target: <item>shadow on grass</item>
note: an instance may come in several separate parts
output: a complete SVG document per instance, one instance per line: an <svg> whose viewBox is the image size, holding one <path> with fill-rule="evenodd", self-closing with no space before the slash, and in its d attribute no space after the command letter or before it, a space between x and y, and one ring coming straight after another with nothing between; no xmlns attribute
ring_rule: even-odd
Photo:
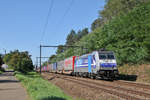
<svg viewBox="0 0 150 100"><path fill-rule="evenodd" d="M120 74L118 80L133 81L136 81L137 79L137 75L130 75Z"/></svg>
<svg viewBox="0 0 150 100"><path fill-rule="evenodd" d="M16 83L20 81L17 80L0 80L0 83Z"/></svg>
<svg viewBox="0 0 150 100"><path fill-rule="evenodd" d="M31 72L27 73L21 73L24 75L30 78L39 78L40 76L38 73L34 72Z"/></svg>
<svg viewBox="0 0 150 100"><path fill-rule="evenodd" d="M26 75L27 77L32 78L39 78L41 76L37 75Z"/></svg>
<svg viewBox="0 0 150 100"><path fill-rule="evenodd" d="M53 97L44 97L38 100L66 100L66 99L58 97L57 97L51 96Z"/></svg>

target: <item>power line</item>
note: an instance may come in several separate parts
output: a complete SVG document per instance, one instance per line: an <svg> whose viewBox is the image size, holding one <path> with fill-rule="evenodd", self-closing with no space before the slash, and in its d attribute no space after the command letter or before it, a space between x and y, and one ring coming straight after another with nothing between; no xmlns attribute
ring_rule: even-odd
<svg viewBox="0 0 150 100"><path fill-rule="evenodd" d="M62 23L64 19L70 10L74 2L74 0L70 0L72 1L70 2L68 7L60 20L57 24L57 26L60 25L61 21Z"/></svg>
<svg viewBox="0 0 150 100"><path fill-rule="evenodd" d="M46 30L49 20L49 18L51 14L54 1L55 0L51 0L51 3L49 7L48 13L45 24L43 30L40 42L42 42L45 34Z"/></svg>

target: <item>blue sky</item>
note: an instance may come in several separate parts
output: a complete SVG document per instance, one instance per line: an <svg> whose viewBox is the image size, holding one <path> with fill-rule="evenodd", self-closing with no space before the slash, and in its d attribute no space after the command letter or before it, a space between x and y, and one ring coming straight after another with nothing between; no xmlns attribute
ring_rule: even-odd
<svg viewBox="0 0 150 100"><path fill-rule="evenodd" d="M21 51L29 51L29 52L32 56L33 62L35 62L35 57L39 56L39 47L43 29L45 24L48 11L51 1L52 0L0 0L0 37L1 35L0 42L0 53L4 53L3 48L4 48L8 51L17 49ZM91 24L99 15L98 16L98 11L103 9L105 3L104 0L74 0L70 9L66 15L64 17L64 14L68 8L70 4L71 0L54 0L52 9L51 13L49 17L49 20L45 34L43 38L42 44L47 45L56 45L65 44L66 40L66 38L71 29L73 29L77 31L86 27L90 28ZM50 56L51 54L55 54L55 52L56 48L44 48L42 54L44 56Z"/></svg>

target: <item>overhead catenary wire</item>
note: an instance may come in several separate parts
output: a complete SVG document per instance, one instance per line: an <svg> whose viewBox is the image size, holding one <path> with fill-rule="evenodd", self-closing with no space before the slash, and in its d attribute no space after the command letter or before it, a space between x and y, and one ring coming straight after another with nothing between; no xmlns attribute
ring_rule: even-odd
<svg viewBox="0 0 150 100"><path fill-rule="evenodd" d="M44 25L44 27L42 32L41 41L40 39L40 44L43 42L44 36L46 32L47 26L48 26L49 18L51 15L53 6L54 0L51 0L49 8L47 18L46 16L46 21Z"/></svg>
<svg viewBox="0 0 150 100"><path fill-rule="evenodd" d="M41 50L41 45L43 41L45 33L46 33L46 29L48 25L50 15L51 15L53 4L53 2L55 1L51 0L51 2L48 13L46 20L46 22L44 26L41 38L40 43L40 57L42 57L41 54L42 53ZM69 5L64 13L62 17L58 23L58 24L62 22L64 19L66 15L67 15L71 8L74 2L74 0L71 0L70 4L69 2ZM40 60L40 73L41 71L41 58Z"/></svg>
<svg viewBox="0 0 150 100"><path fill-rule="evenodd" d="M67 14L68 14L72 7L74 3L74 0L71 0L68 7L67 8L63 15L59 21L56 25L57 26L61 24L65 18Z"/></svg>
<svg viewBox="0 0 150 100"><path fill-rule="evenodd" d="M47 25L48 27L49 18L51 14L53 6L54 0L51 0L51 4L50 4L48 13L45 24L43 29L41 38L40 43L41 44L42 44L44 37L46 33ZM56 25L56 26L60 25L63 21L66 15L67 15L71 8L74 2L74 0L71 0L68 7L67 8L63 15L59 21Z"/></svg>

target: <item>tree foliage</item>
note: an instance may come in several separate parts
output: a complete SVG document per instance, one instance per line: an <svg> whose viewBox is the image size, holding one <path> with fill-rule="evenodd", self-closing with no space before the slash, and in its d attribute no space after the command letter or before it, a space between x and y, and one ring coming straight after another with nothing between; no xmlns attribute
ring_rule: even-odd
<svg viewBox="0 0 150 100"><path fill-rule="evenodd" d="M76 41L76 32L73 30L71 30L71 31L68 35L66 39L66 45L73 45Z"/></svg>
<svg viewBox="0 0 150 100"><path fill-rule="evenodd" d="M9 67L13 68L15 70L25 73L29 71L32 71L34 67L33 68L33 64L31 58L31 57L28 53L27 51L23 52L20 52L17 50L13 51L11 51L11 52L5 55L3 59L5 63L9 65Z"/></svg>
<svg viewBox="0 0 150 100"><path fill-rule="evenodd" d="M94 21L91 25L91 30L93 31L97 28L103 25L102 19L100 18L98 18L95 20Z"/></svg>
<svg viewBox="0 0 150 100"><path fill-rule="evenodd" d="M4 71L5 70L1 67L4 62L3 61L3 55L0 54L0 71Z"/></svg>
<svg viewBox="0 0 150 100"><path fill-rule="evenodd" d="M148 0L106 0L106 5L104 6L104 10L99 12L99 14L102 18L103 22L105 23L109 21L113 18L117 16L120 16L126 14L133 9L133 8L138 6L144 3L150 1Z"/></svg>
<svg viewBox="0 0 150 100"><path fill-rule="evenodd" d="M59 54L64 52L65 48L64 49L63 45L59 45L57 49L56 54Z"/></svg>
<svg viewBox="0 0 150 100"><path fill-rule="evenodd" d="M96 29L91 33L82 37L79 41L74 44L75 45L83 46L87 49L82 52L81 48L77 48L73 49L72 48L68 49L64 52L62 54L56 55L57 57L55 58L63 59L70 56L77 55L82 55L83 53L87 53L91 52L95 50L99 50L101 48L105 48L108 50L114 51L116 55L117 61L119 65L130 63L131 64L139 64L143 63L148 62L150 61L150 23L150 1L149 3L145 3L140 5L141 6L136 7L130 11L126 14L119 16L115 17L112 19L102 27L100 27Z"/></svg>
<svg viewBox="0 0 150 100"><path fill-rule="evenodd" d="M77 33L73 30L71 30L71 31L68 35L66 39L66 45L73 45L83 37L89 33L88 28L84 28L84 29L78 31Z"/></svg>
<svg viewBox="0 0 150 100"><path fill-rule="evenodd" d="M48 61L49 63L53 63L56 62L57 56L55 55L51 55Z"/></svg>
<svg viewBox="0 0 150 100"><path fill-rule="evenodd" d="M76 40L78 41L83 37L89 33L88 28L84 28L84 29L78 31L77 34Z"/></svg>
<svg viewBox="0 0 150 100"><path fill-rule="evenodd" d="M0 68L3 63L3 59L1 58L3 58L1 54L0 55Z"/></svg>

